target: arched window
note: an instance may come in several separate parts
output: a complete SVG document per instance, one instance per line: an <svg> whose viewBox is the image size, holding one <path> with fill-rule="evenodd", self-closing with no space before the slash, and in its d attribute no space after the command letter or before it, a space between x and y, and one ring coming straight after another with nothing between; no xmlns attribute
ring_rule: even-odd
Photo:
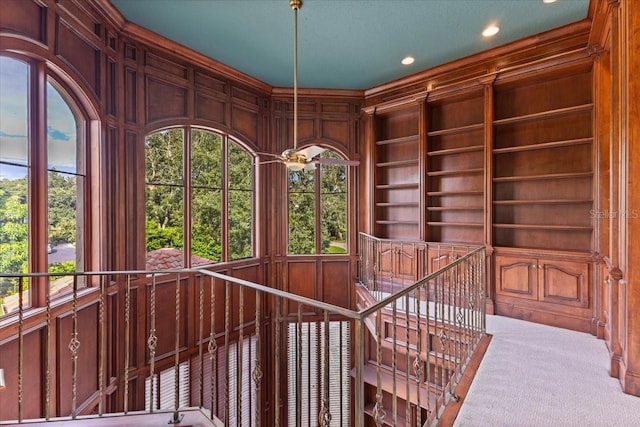
<svg viewBox="0 0 640 427"><path fill-rule="evenodd" d="M346 253L347 227L348 222L347 215L348 210L347 201L347 166L331 164L320 164L314 169L288 170L288 198L289 202L288 217L288 254L337 254ZM334 151L327 149L319 156L324 158L343 159L341 155Z"/></svg>
<svg viewBox="0 0 640 427"><path fill-rule="evenodd" d="M86 169L87 157L87 120L68 90L58 82L52 72L34 61L27 62L9 56L0 56L0 271L7 273L85 271L87 264L84 246L89 232L88 225L84 223L85 213L89 200ZM17 308L17 282L6 280L0 284L0 314L13 311ZM69 291L71 280L63 277L51 282L49 291L53 296ZM25 282L25 306L35 300Z"/></svg>
<svg viewBox="0 0 640 427"><path fill-rule="evenodd" d="M196 266L240 259L253 256L254 185L253 158L240 144L224 134L186 126L161 130L148 135L146 141L146 223L147 270Z"/></svg>

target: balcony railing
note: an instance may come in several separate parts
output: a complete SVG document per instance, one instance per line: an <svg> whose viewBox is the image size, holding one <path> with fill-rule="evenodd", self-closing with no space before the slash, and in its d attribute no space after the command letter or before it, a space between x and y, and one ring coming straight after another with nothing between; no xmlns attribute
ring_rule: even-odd
<svg viewBox="0 0 640 427"><path fill-rule="evenodd" d="M215 425L236 426L284 425L361 426L366 424L423 426L435 423L447 402L456 395L456 385L477 344L484 335L484 248L478 248L402 289L380 287L372 290L357 284L358 310L340 307L205 269L67 273L71 292L54 300L48 296L52 274L0 275L0 279L17 281L18 309L0 319L0 368L4 370L6 388L0 391L0 423L21 423L35 419L47 421L63 418L85 420L118 415L133 415L167 411L167 421L178 424L185 412L197 408ZM26 305L26 283L31 291L47 296L38 304Z"/></svg>

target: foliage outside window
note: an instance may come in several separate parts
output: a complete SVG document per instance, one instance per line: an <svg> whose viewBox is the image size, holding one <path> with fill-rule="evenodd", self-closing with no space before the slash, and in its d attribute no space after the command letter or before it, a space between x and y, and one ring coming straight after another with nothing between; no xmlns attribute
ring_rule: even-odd
<svg viewBox="0 0 640 427"><path fill-rule="evenodd" d="M82 248L85 232L82 213L85 205L85 135L83 131L85 122L76 104L50 74L36 72L35 65L12 58L0 56L0 273L21 273L42 271L57 272L84 271L84 261ZM18 306L18 284L16 280L2 279L0 283L0 315L15 311ZM50 283L51 296L70 291L70 277L59 277ZM23 285L24 296L23 305L29 305L29 287L26 281ZM44 238L36 233L37 228L48 230ZM42 117L34 113L34 105L45 112ZM34 88L44 87L47 94L38 94ZM46 141L38 141L38 135L46 135Z"/></svg>
<svg viewBox="0 0 640 427"><path fill-rule="evenodd" d="M288 195L289 199L288 220L289 229L288 242L288 253L293 254L337 254L346 253L347 225L347 165L320 164L316 169L310 170L288 171ZM324 158L343 159L339 154L331 150L326 150L320 156Z"/></svg>
<svg viewBox="0 0 640 427"><path fill-rule="evenodd" d="M253 256L253 157L227 135L206 130L187 127L161 130L146 136L146 238L148 270L187 266L183 260L180 266L158 261L159 257L151 255L165 250L168 257L178 252L182 261L184 252L188 252L191 266L241 259Z"/></svg>

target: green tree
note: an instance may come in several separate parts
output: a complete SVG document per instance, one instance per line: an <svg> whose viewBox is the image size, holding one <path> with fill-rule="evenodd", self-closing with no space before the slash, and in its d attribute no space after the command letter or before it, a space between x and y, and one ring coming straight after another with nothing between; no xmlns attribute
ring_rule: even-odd
<svg viewBox="0 0 640 427"><path fill-rule="evenodd" d="M49 231L49 238L52 244L57 244L62 242L66 242L76 245L76 223L77 201L77 193L76 176L63 174L52 170L48 175L48 209Z"/></svg>
<svg viewBox="0 0 640 427"><path fill-rule="evenodd" d="M182 129L173 129L150 134L146 140L146 157L145 170L147 187L146 192L146 216L147 250L152 250L164 247L182 248L183 244L182 232L183 228L183 133Z"/></svg>

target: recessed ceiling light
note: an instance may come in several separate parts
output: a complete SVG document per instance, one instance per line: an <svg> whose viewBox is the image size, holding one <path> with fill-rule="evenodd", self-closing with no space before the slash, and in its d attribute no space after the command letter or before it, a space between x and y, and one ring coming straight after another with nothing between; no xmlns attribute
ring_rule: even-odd
<svg viewBox="0 0 640 427"><path fill-rule="evenodd" d="M548 3L546 4L553 3L557 0L541 0L544 2L542 3Z"/></svg>
<svg viewBox="0 0 640 427"><path fill-rule="evenodd" d="M488 26L487 26L482 33L483 36L485 37L489 37L493 36L498 33L500 29L497 25L493 24L492 24Z"/></svg>
<svg viewBox="0 0 640 427"><path fill-rule="evenodd" d="M415 60L415 58L411 56L405 56L401 61L402 64L404 65L408 65L412 64Z"/></svg>

